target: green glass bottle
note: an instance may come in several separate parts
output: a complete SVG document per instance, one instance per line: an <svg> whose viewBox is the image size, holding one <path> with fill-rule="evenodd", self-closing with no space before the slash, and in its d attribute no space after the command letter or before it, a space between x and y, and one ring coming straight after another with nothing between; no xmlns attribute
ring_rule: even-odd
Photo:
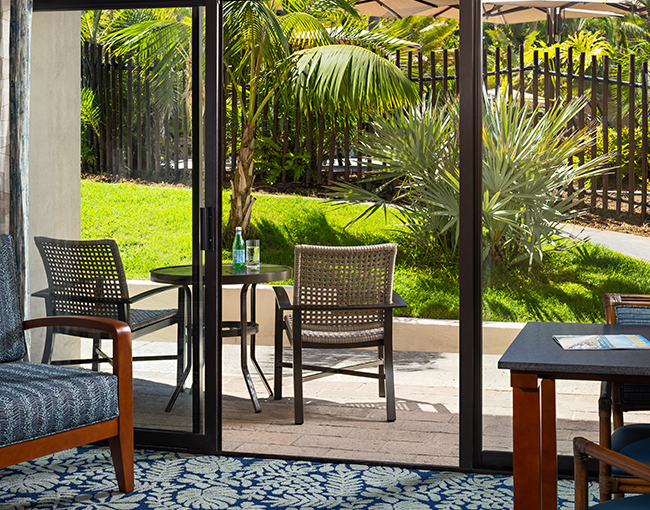
<svg viewBox="0 0 650 510"><path fill-rule="evenodd" d="M235 237L232 248L233 268L236 270L245 268L245 243L242 236L242 231L241 227L236 227Z"/></svg>

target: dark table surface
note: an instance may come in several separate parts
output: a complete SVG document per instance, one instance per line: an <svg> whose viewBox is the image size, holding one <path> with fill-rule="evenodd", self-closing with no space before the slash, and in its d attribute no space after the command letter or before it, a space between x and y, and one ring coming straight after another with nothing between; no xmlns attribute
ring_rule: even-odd
<svg viewBox="0 0 650 510"><path fill-rule="evenodd" d="M650 349L584 350L565 350L553 339L553 335L632 334L639 334L650 340L650 325L622 325L563 323L549 323L531 322L526 325L500 359L498 363L498 368L546 375L551 377L555 374L563 374L563 378L596 378L600 375L615 379L621 376L650 376ZM575 377L565 377L570 373Z"/></svg>
<svg viewBox="0 0 650 510"><path fill-rule="evenodd" d="M241 270L234 270L231 264L222 264L222 280L223 284L252 284L273 282L285 280L291 277L291 268L286 266L278 265L261 264L258 270L243 269ZM154 282L161 283L183 285L192 285L192 265L181 265L158 268L150 271L150 280Z"/></svg>

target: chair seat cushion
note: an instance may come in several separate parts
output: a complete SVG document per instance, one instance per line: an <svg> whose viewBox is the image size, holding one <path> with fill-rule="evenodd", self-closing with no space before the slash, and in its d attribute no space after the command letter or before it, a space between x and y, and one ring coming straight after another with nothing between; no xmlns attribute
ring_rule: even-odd
<svg viewBox="0 0 650 510"><path fill-rule="evenodd" d="M590 510L596 509L609 510L647 510L650 506L650 494L647 494L639 496L629 496L604 502L591 507Z"/></svg>
<svg viewBox="0 0 650 510"><path fill-rule="evenodd" d="M384 338L384 331L382 323L369 323L369 324L348 329L349 328L342 329L325 327L317 329L309 326L301 328L303 343L342 344L378 341ZM293 324L293 316L289 314L285 316L285 320L288 330L288 337L292 340Z"/></svg>
<svg viewBox="0 0 650 510"><path fill-rule="evenodd" d="M615 430L612 435L611 444L611 449L638 461L646 464L650 464L650 424L633 424L626 425ZM623 471L612 466L612 474L616 476L632 476Z"/></svg>
<svg viewBox="0 0 650 510"><path fill-rule="evenodd" d="M148 326L162 320L175 318L178 314L178 309L155 309L151 310L147 309L137 309L131 308L130 312L131 314L131 329L134 331Z"/></svg>
<svg viewBox="0 0 650 510"><path fill-rule="evenodd" d="M99 373L84 369L27 362L0 363L0 446L5 446L108 420L118 416L117 377L111 374Z"/></svg>

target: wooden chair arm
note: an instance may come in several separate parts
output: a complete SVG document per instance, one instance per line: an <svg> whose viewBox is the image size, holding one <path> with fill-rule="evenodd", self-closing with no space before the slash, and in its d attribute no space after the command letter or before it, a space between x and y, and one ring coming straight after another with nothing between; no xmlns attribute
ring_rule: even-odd
<svg viewBox="0 0 650 510"><path fill-rule="evenodd" d="M575 510L588 510L588 472L587 463L589 456L607 464L618 468L634 476L650 482L650 466L603 447L582 437L575 437L574 442L575 496Z"/></svg>

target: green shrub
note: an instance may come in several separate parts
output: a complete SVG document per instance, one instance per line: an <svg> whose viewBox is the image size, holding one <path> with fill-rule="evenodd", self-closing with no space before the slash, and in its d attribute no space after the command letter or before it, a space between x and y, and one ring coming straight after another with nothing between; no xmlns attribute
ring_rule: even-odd
<svg viewBox="0 0 650 510"><path fill-rule="evenodd" d="M566 127L570 121L585 105L584 99L558 105L543 113L519 105L503 95L494 100L485 98L483 124L483 209L484 257L495 263L540 262L545 251L563 248L575 244L560 228L560 224L574 216L580 190L568 191L575 181L598 174L604 159L598 158L580 165L566 163L569 159L590 148L594 131L589 128L567 132ZM421 244L441 246L452 254L458 251L459 225L459 117L457 104L428 101L422 108L416 107L374 121L374 133L367 133L359 150L384 164L368 182L387 177L400 184L394 194L388 193L389 187L384 185L372 191L350 184L339 184L334 187L333 200L345 203L371 203L362 217L390 204L398 208L403 218L403 230L416 238Z"/></svg>

